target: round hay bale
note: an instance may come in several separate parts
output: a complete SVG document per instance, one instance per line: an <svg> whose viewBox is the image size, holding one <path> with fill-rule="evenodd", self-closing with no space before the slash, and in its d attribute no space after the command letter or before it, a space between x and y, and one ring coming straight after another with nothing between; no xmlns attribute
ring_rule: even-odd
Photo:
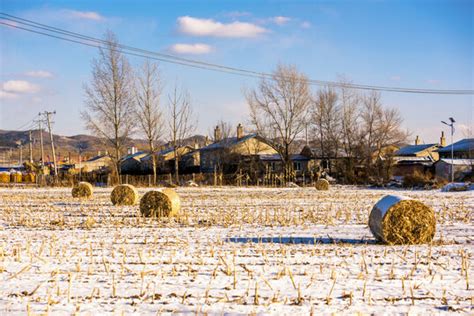
<svg viewBox="0 0 474 316"><path fill-rule="evenodd" d="M436 228L436 220L434 210L419 201L393 195L387 195L377 202L374 206L369 217L369 226L372 233L378 241L389 244L423 244L431 242L435 234Z"/></svg>
<svg viewBox="0 0 474 316"><path fill-rule="evenodd" d="M315 184L316 189L319 190L329 190L329 182L325 179L318 179L316 183Z"/></svg>
<svg viewBox="0 0 474 316"><path fill-rule="evenodd" d="M10 181L16 183L21 183L22 181L22 173L20 172L13 172L10 174L11 178Z"/></svg>
<svg viewBox="0 0 474 316"><path fill-rule="evenodd" d="M23 176L23 182L25 182L34 183L36 178L34 173L30 173L32 172L25 174Z"/></svg>
<svg viewBox="0 0 474 316"><path fill-rule="evenodd" d="M115 187L111 193L111 202L115 205L133 205L137 203L139 198L138 193L135 187L131 185L127 184L122 184L124 185L119 185Z"/></svg>
<svg viewBox="0 0 474 316"><path fill-rule="evenodd" d="M175 216L178 212L180 208L180 200L179 195L172 189L166 188L159 191L149 191L141 198L140 203L140 211L143 216L148 217L166 217Z"/></svg>
<svg viewBox="0 0 474 316"><path fill-rule="evenodd" d="M9 183L10 181L10 173L6 172L0 172L0 183Z"/></svg>
<svg viewBox="0 0 474 316"><path fill-rule="evenodd" d="M72 196L75 198L89 198L92 196L93 192L93 188L91 184L87 182L80 182L75 186L73 187L72 192Z"/></svg>

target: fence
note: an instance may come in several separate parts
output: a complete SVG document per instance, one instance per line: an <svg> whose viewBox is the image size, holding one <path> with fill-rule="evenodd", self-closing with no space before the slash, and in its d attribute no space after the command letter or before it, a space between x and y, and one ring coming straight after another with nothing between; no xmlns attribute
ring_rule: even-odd
<svg viewBox="0 0 474 316"><path fill-rule="evenodd" d="M157 175L156 184L153 180L153 175L120 175L120 182L124 184L130 184L139 187L165 186L174 185L187 185L194 183L200 186L253 186L276 187L285 187L290 182L303 186L312 186L317 179L316 175L310 174L306 174L292 175L287 182L283 173L272 173L268 172L260 176L251 176L246 173L229 174L215 173L196 173L179 175L179 180L177 182L174 174ZM39 186L65 186L69 187L81 181L85 181L101 187L110 187L117 183L110 174L100 174L87 173L80 175L61 174L57 176L49 175L38 175L35 183Z"/></svg>

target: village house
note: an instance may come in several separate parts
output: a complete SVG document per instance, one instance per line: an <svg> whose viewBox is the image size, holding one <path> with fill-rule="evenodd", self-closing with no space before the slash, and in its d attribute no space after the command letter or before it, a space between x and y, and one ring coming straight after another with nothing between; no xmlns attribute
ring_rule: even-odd
<svg viewBox="0 0 474 316"><path fill-rule="evenodd" d="M416 135L415 144L413 145L409 145L401 148L397 151L394 154L395 167L393 172L394 176L402 176L416 172L423 173L434 172L433 167L435 162L439 160L438 150L446 145L446 139L442 131L439 143L422 144L420 137Z"/></svg>
<svg viewBox="0 0 474 316"><path fill-rule="evenodd" d="M77 172L81 171L86 173L91 172L105 171L110 170L112 164L112 160L106 151L103 153L99 151L97 155L85 161L72 164L64 166L64 170L76 170L73 172Z"/></svg>
<svg viewBox="0 0 474 316"><path fill-rule="evenodd" d="M128 154L125 156L121 158L120 164L121 174L141 174L142 172L142 164L141 159L149 154L147 153L149 152L142 151L138 151L136 147L132 147L128 149Z"/></svg>
<svg viewBox="0 0 474 316"><path fill-rule="evenodd" d="M454 143L451 145L441 148L437 152L439 155L440 159L435 165L436 176L442 178L449 180L451 179L451 168L454 172L454 181L463 181L473 178L474 154L474 138L467 138ZM454 159L450 159L453 152Z"/></svg>
<svg viewBox="0 0 474 316"><path fill-rule="evenodd" d="M254 133L246 135L244 133L243 126L238 123L236 136L223 139L221 139L221 132L219 127L217 126L214 131L214 136L215 142L200 149L200 169L202 173L218 172L229 173L236 172L243 161L254 161L258 156L265 155L270 155L277 154L276 150L268 144L264 138Z"/></svg>
<svg viewBox="0 0 474 316"><path fill-rule="evenodd" d="M175 152L173 147L169 147L161 150L156 153L155 154L157 166L157 171L161 174L174 172L175 160ZM153 162L151 154L148 154L141 159L141 172L144 174L153 174ZM182 157L188 153L194 150L194 148L190 146L180 146L177 150L178 157Z"/></svg>

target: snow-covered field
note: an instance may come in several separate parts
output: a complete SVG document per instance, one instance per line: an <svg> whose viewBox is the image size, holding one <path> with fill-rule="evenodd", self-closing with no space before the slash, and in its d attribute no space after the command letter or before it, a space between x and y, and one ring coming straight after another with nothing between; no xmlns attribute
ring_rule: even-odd
<svg viewBox="0 0 474 316"><path fill-rule="evenodd" d="M474 194L470 192L446 193L438 191L396 191L363 189L335 186L325 193L311 188L272 189L254 188L178 188L182 203L181 213L176 220L158 221L139 217L138 207L113 207L109 198L111 189L97 189L92 200L77 200L70 197L70 189L0 189L0 315L29 313L140 314L175 313L202 314L267 314L290 315L342 313L416 313L421 314L454 313L474 314L474 275L473 270L474 244ZM388 246L376 244L367 226L368 215L375 202L386 194L399 194L418 199L435 209L437 216L437 233L433 245L417 246ZM149 189L139 189L141 195Z"/></svg>

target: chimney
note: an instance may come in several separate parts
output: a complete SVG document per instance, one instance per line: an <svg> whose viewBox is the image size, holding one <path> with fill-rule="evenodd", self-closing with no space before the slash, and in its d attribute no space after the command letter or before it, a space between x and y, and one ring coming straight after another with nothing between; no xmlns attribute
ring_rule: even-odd
<svg viewBox="0 0 474 316"><path fill-rule="evenodd" d="M440 145L441 147L445 147L447 145L446 143L446 139L444 134L444 130L443 132L442 130L440 140Z"/></svg>
<svg viewBox="0 0 474 316"><path fill-rule="evenodd" d="M244 135L244 133L242 124L239 123L237 127L237 139L241 139Z"/></svg>
<svg viewBox="0 0 474 316"><path fill-rule="evenodd" d="M421 140L417 134L415 141L415 145L420 145L421 144Z"/></svg>
<svg viewBox="0 0 474 316"><path fill-rule="evenodd" d="M220 126L216 126L214 132L214 139L216 142L221 140L221 131L219 127Z"/></svg>

